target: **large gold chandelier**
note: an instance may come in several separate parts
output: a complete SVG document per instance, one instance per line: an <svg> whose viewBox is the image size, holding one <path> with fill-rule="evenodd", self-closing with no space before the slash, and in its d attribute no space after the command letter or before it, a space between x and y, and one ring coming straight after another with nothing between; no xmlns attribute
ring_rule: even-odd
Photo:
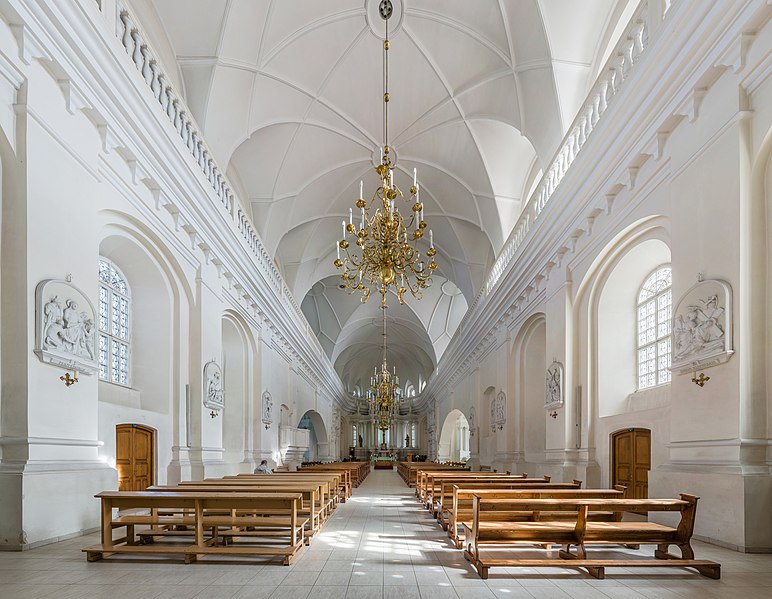
<svg viewBox="0 0 772 599"><path fill-rule="evenodd" d="M391 0L382 0L379 11L386 24L384 48L383 110L384 120L384 144L379 153L381 162L375 168L382 182L368 202L363 197L363 184L360 180L360 193L356 203L359 226L354 223L354 212L350 207L348 223L342 221L343 237L336 244L337 257L333 264L341 270L342 285L352 293L360 292L363 304L368 300L374 287L381 293L381 307L385 306L388 290L393 285L400 304L404 303L403 295L408 292L417 299L422 298L422 290L431 283L431 275L437 267L432 233L429 229L429 246L425 253L429 263L423 259L418 246L427 227L424 218L416 169L413 169L413 182L407 198L394 182L395 163L391 159L392 151L388 141L388 53L390 44L388 37L388 20L393 10ZM399 199L411 206L411 212L407 218L400 213L398 205ZM358 249L351 247L348 236L352 237Z"/></svg>
<svg viewBox="0 0 772 599"><path fill-rule="evenodd" d="M386 307L382 305L383 315L383 328L382 332L383 342L383 356L380 371L376 365L370 381L371 386L367 393L370 404L370 412L377 427L382 431L388 430L394 417L398 414L403 398L402 391L399 386L399 378L396 373L396 367L393 367L393 372L388 371L387 358Z"/></svg>

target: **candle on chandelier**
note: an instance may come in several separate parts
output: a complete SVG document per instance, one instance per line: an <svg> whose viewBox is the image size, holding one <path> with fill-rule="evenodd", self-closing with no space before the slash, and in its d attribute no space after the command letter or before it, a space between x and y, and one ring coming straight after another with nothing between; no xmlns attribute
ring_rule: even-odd
<svg viewBox="0 0 772 599"><path fill-rule="evenodd" d="M390 201L389 206L390 216L393 216L394 206L394 200Z"/></svg>
<svg viewBox="0 0 772 599"><path fill-rule="evenodd" d="M346 232L346 224L344 219L342 222L343 237L345 240Z"/></svg>
<svg viewBox="0 0 772 599"><path fill-rule="evenodd" d="M389 172L389 186L393 188L393 170L390 169Z"/></svg>
<svg viewBox="0 0 772 599"><path fill-rule="evenodd" d="M359 197L362 198L363 198L363 182L364 181L360 180L359 189Z"/></svg>
<svg viewBox="0 0 772 599"><path fill-rule="evenodd" d="M353 224L353 209L351 208L349 208L349 223L352 224Z"/></svg>
<svg viewBox="0 0 772 599"><path fill-rule="evenodd" d="M433 237L432 230L429 230L429 233L430 247L434 248L433 247Z"/></svg>
<svg viewBox="0 0 772 599"><path fill-rule="evenodd" d="M364 229L365 221L365 211L364 206L361 210L361 224L360 229Z"/></svg>
<svg viewBox="0 0 772 599"><path fill-rule="evenodd" d="M413 170L413 186L416 186L417 184L417 170L415 167Z"/></svg>
<svg viewBox="0 0 772 599"><path fill-rule="evenodd" d="M404 287L405 285L405 280L404 273L402 273L401 276L401 287Z"/></svg>
<svg viewBox="0 0 772 599"><path fill-rule="evenodd" d="M336 241L335 245L337 252L337 259L340 259L340 247L338 243Z"/></svg>

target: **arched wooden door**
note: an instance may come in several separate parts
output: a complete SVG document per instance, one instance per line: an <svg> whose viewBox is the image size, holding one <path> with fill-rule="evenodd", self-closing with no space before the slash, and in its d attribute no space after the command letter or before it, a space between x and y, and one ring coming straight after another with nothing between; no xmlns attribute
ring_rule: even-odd
<svg viewBox="0 0 772 599"><path fill-rule="evenodd" d="M143 490L154 484L155 440L155 430L146 426L135 424L121 424L116 426L116 464L119 474L119 491L136 491Z"/></svg>
<svg viewBox="0 0 772 599"><path fill-rule="evenodd" d="M613 485L619 484L627 487L626 498L648 498L648 472L651 467L651 430L639 428L629 428L611 434L611 450L612 460L611 469Z"/></svg>

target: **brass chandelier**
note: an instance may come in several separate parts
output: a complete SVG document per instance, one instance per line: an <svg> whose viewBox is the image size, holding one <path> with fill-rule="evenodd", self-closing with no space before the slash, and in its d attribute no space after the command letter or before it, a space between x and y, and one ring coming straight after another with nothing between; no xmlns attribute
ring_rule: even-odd
<svg viewBox="0 0 772 599"><path fill-rule="evenodd" d="M430 285L432 272L437 268L432 233L429 229L429 247L425 252L428 263L424 260L418 246L428 225L424 220L416 169L413 169L413 182L407 198L394 182L395 163L391 159L392 151L388 141L388 53L390 45L388 37L388 21L393 9L391 0L381 0L379 11L386 24L386 34L384 42L384 73L383 86L384 144L379 153L381 162L375 168L381 182L368 203L363 197L363 182L360 180L360 193L356 203L359 226L354 223L354 211L350 207L348 223L342 221L343 237L336 244L337 257L333 264L341 270L342 287L352 293L360 292L362 304L369 299L374 288L381 293L381 306L385 307L388 290L393 285L400 304L404 304L403 296L408 292L416 299L422 298L422 290ZM397 203L400 199L411 206L411 212L406 218L401 214ZM352 247L346 236L352 236L358 249Z"/></svg>
<svg viewBox="0 0 772 599"><path fill-rule="evenodd" d="M386 306L382 306L383 314L383 327L382 331L383 343L383 356L380 371L376 365L370 381L370 388L366 394L370 403L370 412L377 427L382 431L388 430L394 417L398 414L403 398L402 391L399 385L399 378L396 373L396 367L393 367L393 371L389 372L387 360Z"/></svg>

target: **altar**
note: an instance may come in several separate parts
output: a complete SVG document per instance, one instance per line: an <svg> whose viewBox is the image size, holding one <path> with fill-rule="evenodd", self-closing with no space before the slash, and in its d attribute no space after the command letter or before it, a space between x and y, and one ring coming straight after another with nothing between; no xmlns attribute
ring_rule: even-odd
<svg viewBox="0 0 772 599"><path fill-rule="evenodd" d="M386 469L390 470L393 469L395 458L392 456L385 455L381 456L374 456L371 458L374 464L374 469Z"/></svg>

